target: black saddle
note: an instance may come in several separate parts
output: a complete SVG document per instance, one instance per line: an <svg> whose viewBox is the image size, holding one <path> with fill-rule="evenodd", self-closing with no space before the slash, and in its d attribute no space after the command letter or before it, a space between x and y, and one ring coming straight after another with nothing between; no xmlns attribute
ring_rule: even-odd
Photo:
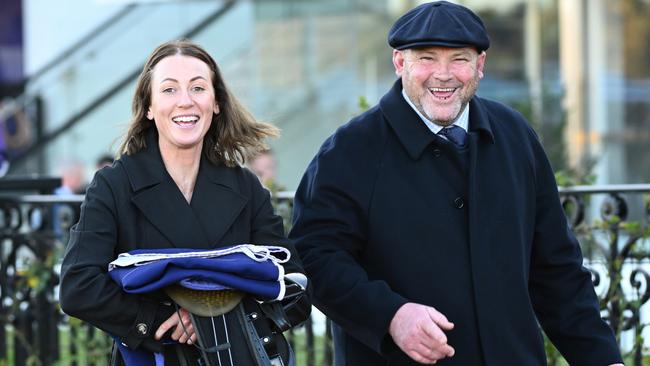
<svg viewBox="0 0 650 366"><path fill-rule="evenodd" d="M169 291L170 297L190 312L193 325L198 337L198 347L201 351L200 365L209 366L241 366L245 365L266 366L282 366L295 365L295 357L289 344L284 336L283 332L304 322L310 314L311 306L305 293L306 283L304 276L291 279L291 275L287 275L285 282L286 291L283 300L261 303L249 296L236 292L218 294L221 290L209 296L218 298L211 300L204 294L197 300L189 300L195 304L188 304L188 298L196 296L180 296Z"/></svg>

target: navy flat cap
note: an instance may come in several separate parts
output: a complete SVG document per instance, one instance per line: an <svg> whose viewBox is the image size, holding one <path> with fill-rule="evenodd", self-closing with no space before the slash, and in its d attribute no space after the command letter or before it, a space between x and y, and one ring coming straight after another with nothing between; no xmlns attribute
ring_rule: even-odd
<svg viewBox="0 0 650 366"><path fill-rule="evenodd" d="M445 1L438 1L420 5L406 13L397 20L388 33L388 44L396 50L432 46L454 47L455 48L471 46L476 48L480 52L489 48L489 39L483 22L476 14L466 7Z"/></svg>

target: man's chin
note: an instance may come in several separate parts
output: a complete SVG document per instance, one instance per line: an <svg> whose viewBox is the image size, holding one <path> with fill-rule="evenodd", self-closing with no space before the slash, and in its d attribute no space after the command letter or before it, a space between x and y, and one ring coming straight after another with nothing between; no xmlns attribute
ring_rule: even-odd
<svg viewBox="0 0 650 366"><path fill-rule="evenodd" d="M425 109L426 115L430 120L437 124L442 126L446 126L451 124L455 121L459 114L460 110L457 106L450 106L452 105L442 106L439 105L432 108Z"/></svg>
<svg viewBox="0 0 650 366"><path fill-rule="evenodd" d="M443 126L448 126L452 124L456 119L458 115L457 113L455 114L451 113L447 114L436 113L438 114L429 114L428 116L431 121L438 125Z"/></svg>

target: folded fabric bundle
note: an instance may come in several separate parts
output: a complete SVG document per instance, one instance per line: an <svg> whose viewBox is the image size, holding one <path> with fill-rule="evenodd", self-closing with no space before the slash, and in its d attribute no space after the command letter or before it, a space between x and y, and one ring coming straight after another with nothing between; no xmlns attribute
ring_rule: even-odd
<svg viewBox="0 0 650 366"><path fill-rule="evenodd" d="M117 259L109 264L109 275L128 293L146 293L177 284L193 290L212 290L233 289L247 293L262 301L279 300L283 299L285 291L283 264L290 258L290 252L282 247L243 244L216 250L196 250L184 248L171 248L147 250L138 250L127 253L120 254Z"/></svg>
<svg viewBox="0 0 650 366"><path fill-rule="evenodd" d="M177 285L193 290L208 291L231 289L249 294L261 301L283 300L285 294L284 271L282 264L288 261L291 255L288 249L282 247L246 244L211 250L200 250L184 248L141 249L119 254L117 259L109 263L109 276L128 293L145 293ZM148 352L141 349L130 349L116 337L114 337L126 366L163 365L164 361L162 354Z"/></svg>

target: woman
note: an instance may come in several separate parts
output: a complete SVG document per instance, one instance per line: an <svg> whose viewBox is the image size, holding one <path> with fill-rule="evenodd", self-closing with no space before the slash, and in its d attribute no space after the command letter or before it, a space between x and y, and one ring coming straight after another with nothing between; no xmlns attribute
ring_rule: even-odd
<svg viewBox="0 0 650 366"><path fill-rule="evenodd" d="M63 262L60 295L61 307L67 314L80 318L109 333L122 345L132 350L144 350L164 354L165 365L196 364L199 353L193 345L198 340L186 309L176 309L162 291L140 296L124 293L107 274L107 265L121 253L139 249L178 248L210 249L245 243L285 246L292 252L291 260L284 265L286 272L303 272L293 249L285 238L281 218L274 215L268 194L253 174L240 166L250 154L265 147L264 138L278 135L276 127L255 121L227 89L215 61L203 48L187 40L164 43L153 51L139 76L132 104L133 118L120 149L121 157L111 166L98 171L87 191L79 222L71 229L71 236ZM113 365L123 363L114 353ZM170 346L162 346L171 340L175 342ZM238 365L248 362L234 360Z"/></svg>

